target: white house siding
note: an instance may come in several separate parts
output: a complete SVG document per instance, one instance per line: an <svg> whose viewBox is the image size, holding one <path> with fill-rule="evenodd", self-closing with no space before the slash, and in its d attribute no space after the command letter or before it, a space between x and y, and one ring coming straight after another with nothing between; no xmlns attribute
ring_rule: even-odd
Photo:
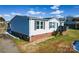
<svg viewBox="0 0 79 59"><path fill-rule="evenodd" d="M35 31L34 27L35 29L34 25L35 26L34 22L36 21L34 20L29 20L29 36L37 35L40 34L49 33L54 31L58 28L56 24L55 27L56 28L53 28L49 29L49 22L53 22L58 23L58 27L60 25L59 21L56 19L51 19L47 21L45 21L45 29L36 29Z"/></svg>

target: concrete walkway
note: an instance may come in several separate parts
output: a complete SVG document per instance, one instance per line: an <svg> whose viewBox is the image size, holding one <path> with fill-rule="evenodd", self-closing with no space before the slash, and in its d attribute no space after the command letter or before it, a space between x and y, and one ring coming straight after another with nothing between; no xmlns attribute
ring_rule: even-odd
<svg viewBox="0 0 79 59"><path fill-rule="evenodd" d="M19 53L20 52L16 46L16 44L11 40L13 39L11 39L5 34L0 34L0 53Z"/></svg>

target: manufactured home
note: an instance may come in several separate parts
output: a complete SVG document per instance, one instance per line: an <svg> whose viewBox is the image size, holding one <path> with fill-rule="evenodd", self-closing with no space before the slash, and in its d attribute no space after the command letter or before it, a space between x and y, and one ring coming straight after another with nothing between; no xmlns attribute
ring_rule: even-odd
<svg viewBox="0 0 79 59"><path fill-rule="evenodd" d="M53 33L53 32L57 30L58 26L60 26L60 23L58 19L54 18L40 18L34 17L24 16L20 16L16 15L9 23L8 29L9 31L9 33L13 33L15 36L19 36L23 38L24 38L28 37L30 42L33 41L46 38L50 37Z"/></svg>

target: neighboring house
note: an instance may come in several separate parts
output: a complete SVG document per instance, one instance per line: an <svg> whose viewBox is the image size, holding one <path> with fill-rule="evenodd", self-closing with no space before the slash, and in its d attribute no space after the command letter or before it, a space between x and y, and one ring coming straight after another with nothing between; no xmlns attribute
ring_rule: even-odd
<svg viewBox="0 0 79 59"><path fill-rule="evenodd" d="M69 28L79 29L79 17L72 17L74 18L67 19L65 23Z"/></svg>
<svg viewBox="0 0 79 59"><path fill-rule="evenodd" d="M20 16L16 15L9 23L9 28L8 28L10 33L13 33L13 35L22 37L23 38L29 37L29 40L30 42L33 41L40 39L43 39L49 37L53 34L53 32L57 30L58 26L60 26L60 23L58 19L54 18L40 18L32 17L24 16Z"/></svg>

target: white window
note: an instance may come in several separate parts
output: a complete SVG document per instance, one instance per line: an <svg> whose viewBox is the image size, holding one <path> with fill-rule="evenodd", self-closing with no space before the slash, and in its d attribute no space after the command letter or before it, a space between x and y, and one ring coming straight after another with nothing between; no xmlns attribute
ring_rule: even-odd
<svg viewBox="0 0 79 59"><path fill-rule="evenodd" d="M49 30L51 28L55 28L55 22L49 22Z"/></svg>
<svg viewBox="0 0 79 59"><path fill-rule="evenodd" d="M45 27L45 22L43 21L35 21L35 29L44 29Z"/></svg>

